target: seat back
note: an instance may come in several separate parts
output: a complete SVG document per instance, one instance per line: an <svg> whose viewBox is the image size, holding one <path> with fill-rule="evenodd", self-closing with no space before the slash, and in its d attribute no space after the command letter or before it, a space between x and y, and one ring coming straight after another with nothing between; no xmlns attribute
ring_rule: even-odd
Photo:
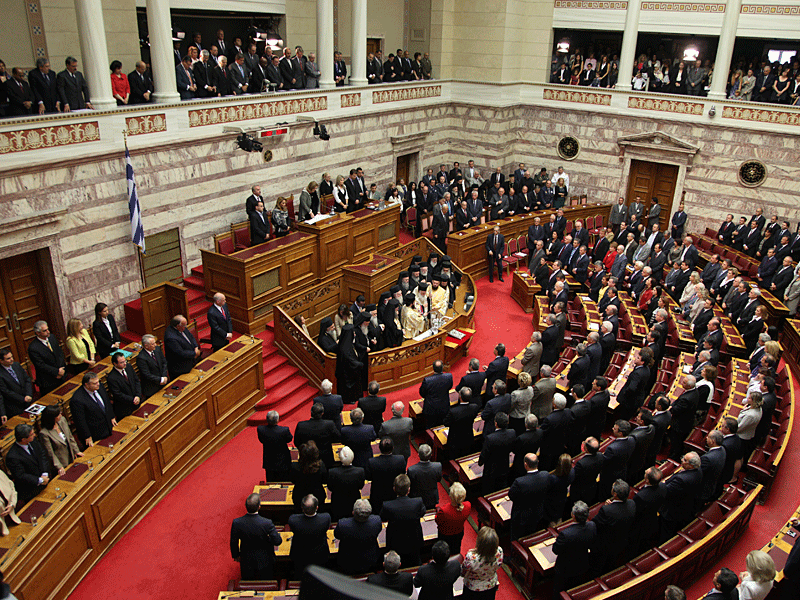
<svg viewBox="0 0 800 600"><path fill-rule="evenodd" d="M250 246L250 233L249 220L237 223L231 224L231 228L236 248L246 248Z"/></svg>
<svg viewBox="0 0 800 600"><path fill-rule="evenodd" d="M230 230L222 234L214 235L215 250L217 253L227 255L233 253L235 250L235 244L233 234Z"/></svg>
<svg viewBox="0 0 800 600"><path fill-rule="evenodd" d="M586 218L585 227L590 231L595 228L595 218L592 216Z"/></svg>
<svg viewBox="0 0 800 600"><path fill-rule="evenodd" d="M599 229L599 228L603 227L604 223L604 219L603 215L597 215L595 218L595 227Z"/></svg>
<svg viewBox="0 0 800 600"><path fill-rule="evenodd" d="M328 213L334 207L335 201L333 194L322 195L320 199L321 206L325 206Z"/></svg>
<svg viewBox="0 0 800 600"><path fill-rule="evenodd" d="M292 221L296 221L296 217L294 205L294 196L293 194L287 197L283 197L286 200L288 216ZM282 197L277 197L279 199Z"/></svg>

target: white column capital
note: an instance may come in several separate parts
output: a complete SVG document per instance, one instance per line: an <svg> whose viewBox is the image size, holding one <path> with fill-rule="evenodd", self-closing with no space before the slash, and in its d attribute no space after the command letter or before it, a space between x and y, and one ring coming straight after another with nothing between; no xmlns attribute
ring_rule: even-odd
<svg viewBox="0 0 800 600"><path fill-rule="evenodd" d="M151 62L154 86L153 101L157 103L171 103L180 101L180 96L177 90L176 73L173 55L172 30L169 0L146 0L146 7L147 20L151 53Z"/></svg>
<svg viewBox="0 0 800 600"><path fill-rule="evenodd" d="M98 110L107 110L117 106L112 93L108 54L106 40L106 35L101 0L75 0L78 31L83 63L80 67L83 71L90 90L90 100L94 108Z"/></svg>

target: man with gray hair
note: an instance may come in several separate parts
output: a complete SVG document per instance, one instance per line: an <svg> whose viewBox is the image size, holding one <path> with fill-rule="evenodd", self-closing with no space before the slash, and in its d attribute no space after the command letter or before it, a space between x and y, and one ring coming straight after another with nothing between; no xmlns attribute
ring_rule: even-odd
<svg viewBox="0 0 800 600"><path fill-rule="evenodd" d="M708 451L700 458L700 467L703 477L702 489L700 497L700 505L696 508L702 508L716 497L716 492L718 481L726 462L726 450L722 445L724 437L721 431L715 429L710 431L706 437L706 444Z"/></svg>
<svg viewBox="0 0 800 600"><path fill-rule="evenodd" d="M397 401L392 404L392 417L383 423L379 428L378 435L381 438L387 437L391 439L393 443L393 454L403 456L407 462L410 456L410 436L413 432L413 420L408 417L403 417L403 412L405 407L402 401Z"/></svg>
<svg viewBox="0 0 800 600"><path fill-rule="evenodd" d="M540 370L540 379L533 385L533 395L530 409L532 414L536 415L540 422L548 416L552 411L552 404L554 395L556 391L556 379L552 377L552 370L551 366L544 364Z"/></svg>
<svg viewBox="0 0 800 600"><path fill-rule="evenodd" d="M629 499L630 487L623 479L618 479L611 485L611 496L610 501L604 504L593 520L597 529L597 535L592 555L591 566L592 576L596 576L611 570L618 566L620 556L626 547L635 521L636 506L633 500Z"/></svg>
<svg viewBox="0 0 800 600"><path fill-rule="evenodd" d="M462 377L459 383L455 388L457 392L461 392L464 387L468 387L472 392L472 398L478 399L481 395L483 386L486 379L485 374L480 368L480 361L476 358L471 358L469 362L468 372Z"/></svg>
<svg viewBox="0 0 800 600"><path fill-rule="evenodd" d="M281 545L281 537L271 520L259 515L260 497L256 492L247 496L245 503L247 514L234 520L232 524L230 536L230 549L233 560L240 563L242 580L267 580L273 578L273 569L275 558L274 547Z"/></svg>
<svg viewBox="0 0 800 600"><path fill-rule="evenodd" d="M558 346L559 334L559 328L554 314L550 313L545 317L546 327L542 334L541 341L543 349L540 364L552 367L558 360L560 349Z"/></svg>
<svg viewBox="0 0 800 600"><path fill-rule="evenodd" d="M576 523L560 531L552 550L557 557L554 570L553 593L554 599L560 599L560 592L571 588L583 582L589 566L589 550L593 547L596 535L596 526L594 522L588 522L589 508L585 502L578 500L573 506L571 514Z"/></svg>
<svg viewBox="0 0 800 600"><path fill-rule="evenodd" d="M670 411L672 418L669 431L670 445L670 457L677 461L683 453L683 443L693 428L695 412L699 404L700 393L696 388L696 378L692 375L684 375L679 383L685 391L671 404Z"/></svg>
<svg viewBox="0 0 800 600"><path fill-rule="evenodd" d="M369 575L367 579L367 583L389 589L409 597L413 594L413 574L399 571L401 564L401 559L397 552L391 550L385 554L383 561L383 571Z"/></svg>
<svg viewBox="0 0 800 600"><path fill-rule="evenodd" d="M320 387L322 394L313 399L313 404L320 403L324 407L325 411L323 418L327 420L332 421L340 432L342 428L342 419L341 414L344 406L342 396L336 394L332 394L333 385L330 380L325 379L321 382Z"/></svg>
<svg viewBox="0 0 800 600"><path fill-rule="evenodd" d="M95 442L111 436L113 432L113 427L117 425L111 401L97 374L91 371L83 373L82 384L74 393L70 402L70 408L78 438L88 447L93 446Z"/></svg>
<svg viewBox="0 0 800 600"><path fill-rule="evenodd" d="M287 444L292 441L292 434L288 427L279 425L279 413L274 410L269 410L266 416L266 425L257 426L257 436L263 447L262 464L266 474L266 481L270 483L288 481L291 468L291 455Z"/></svg>
<svg viewBox="0 0 800 600"><path fill-rule="evenodd" d="M228 344L232 338L232 322L230 313L226 305L226 296L220 292L213 295L213 305L208 309L207 318L211 331L211 340L213 352L216 352Z"/></svg>
<svg viewBox="0 0 800 600"><path fill-rule="evenodd" d="M187 327L189 321L182 315L178 314L174 316L164 331L164 346L168 369L171 379L190 372L194 368L196 361L201 355L200 347Z"/></svg>
<svg viewBox="0 0 800 600"><path fill-rule="evenodd" d="M407 473L411 483L410 497L421 497L427 510L434 509L439 501L439 495L438 484L442 477L442 462L431 462L432 450L428 444L423 444L419 446L419 462L409 467Z"/></svg>
<svg viewBox="0 0 800 600"><path fill-rule="evenodd" d="M665 499L660 512L660 539L659 543L663 543L673 537L679 529L689 523L695 514L695 506L699 500L703 485L703 478L700 458L696 452L688 452L681 459L682 470L675 473L665 482L659 484L665 488Z"/></svg>
<svg viewBox="0 0 800 600"><path fill-rule="evenodd" d="M523 371L529 374L533 380L539 375L541 358L543 351L543 347L541 342L542 338L542 334L538 331L534 331L532 335L530 344L526 347L521 361L523 366Z"/></svg>
<svg viewBox="0 0 800 600"><path fill-rule="evenodd" d="M63 353L58 338L50 333L47 321L36 321L33 326L35 337L28 347L28 357L36 370L36 383L39 388L41 397L60 386L66 379L66 365Z"/></svg>
<svg viewBox="0 0 800 600"><path fill-rule="evenodd" d="M372 507L369 501L361 499L354 503L352 512L353 516L340 519L334 531L334 537L339 540L339 547L337 555L337 570L348 575L360 574L374 571L378 565L380 553L378 541L378 536L382 530L381 517L372 514Z"/></svg>
<svg viewBox="0 0 800 600"><path fill-rule="evenodd" d="M57 113L61 111L61 105L56 82L56 74L50 68L50 63L48 59L44 57L39 57L36 61L36 69L32 70L28 73L28 80L35 102L39 106L33 109L33 114Z"/></svg>
<svg viewBox="0 0 800 600"><path fill-rule="evenodd" d="M354 453L348 446L343 446L339 452L341 466L332 468L328 472L327 486L331 493L330 512L333 520L337 521L351 514L354 501L361 499L361 491L365 484L365 469L353 465Z"/></svg>
<svg viewBox="0 0 800 600"><path fill-rule="evenodd" d="M572 413L566 408L567 400L561 393L554 393L552 405L553 411L540 422L543 435L540 454L540 464L542 469L548 471L554 468L557 459L565 450L565 445L570 424L572 420Z"/></svg>
<svg viewBox="0 0 800 600"><path fill-rule="evenodd" d="M166 360L161 350L156 343L156 339L152 334L147 334L142 337L142 349L136 357L136 365L138 369L142 390L143 399L145 400L157 393L167 384L169 380Z"/></svg>
<svg viewBox="0 0 800 600"><path fill-rule="evenodd" d="M616 345L616 337L613 332L614 327L610 321L604 320L601 326L601 335L599 341L601 349L601 360L598 372L598 374L603 374L607 369L613 356Z"/></svg>

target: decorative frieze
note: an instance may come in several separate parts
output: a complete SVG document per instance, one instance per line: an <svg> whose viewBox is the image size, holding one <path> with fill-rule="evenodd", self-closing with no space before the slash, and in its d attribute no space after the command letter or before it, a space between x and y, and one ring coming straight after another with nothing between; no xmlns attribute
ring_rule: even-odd
<svg viewBox="0 0 800 600"><path fill-rule="evenodd" d="M327 110L327 96L317 96L310 98L298 98L267 102L262 102L204 108L189 111L189 119L190 127L194 127L241 121L258 119L317 111Z"/></svg>
<svg viewBox="0 0 800 600"><path fill-rule="evenodd" d="M585 91L584 89L576 90L566 90L545 88L543 92L543 98L546 100L552 100L562 102L569 102L594 105L599 105L610 106L612 95Z"/></svg>
<svg viewBox="0 0 800 600"><path fill-rule="evenodd" d="M356 107L361 105L361 93L353 93L351 94L342 94L341 99L341 104L342 108Z"/></svg>
<svg viewBox="0 0 800 600"><path fill-rule="evenodd" d="M414 87L405 87L397 89L385 90L377 90L373 92L373 104L422 99L441 96L441 85L434 86Z"/></svg>
<svg viewBox="0 0 800 600"><path fill-rule="evenodd" d="M631 96L628 101L628 108L658 111L661 112L669 112L681 114L698 115L702 115L704 106L702 103L695 103L691 102L647 97Z"/></svg>
<svg viewBox="0 0 800 600"><path fill-rule="evenodd" d="M785 125L800 125L800 112L794 111L775 110L754 108L747 106L725 105L722 112L722 117L761 123L769 123Z"/></svg>
<svg viewBox="0 0 800 600"><path fill-rule="evenodd" d="M163 112L158 114L137 116L131 117L126 117L127 134L131 136L167 131L166 120L166 116Z"/></svg>
<svg viewBox="0 0 800 600"><path fill-rule="evenodd" d="M703 13L714 13L721 14L725 12L725 3L708 3L686 2L642 2L640 10L647 11L676 12Z"/></svg>
<svg viewBox="0 0 800 600"><path fill-rule="evenodd" d="M32 150L100 141L100 133L97 121L18 130L0 133L0 154L4 154Z"/></svg>

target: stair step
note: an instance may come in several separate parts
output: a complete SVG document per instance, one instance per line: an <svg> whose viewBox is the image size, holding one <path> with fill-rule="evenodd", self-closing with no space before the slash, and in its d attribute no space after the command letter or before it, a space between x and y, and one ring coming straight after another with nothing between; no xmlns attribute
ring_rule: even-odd
<svg viewBox="0 0 800 600"><path fill-rule="evenodd" d="M191 271L191 276L196 277L202 279L204 278L204 273L203 266L202 264L200 265L192 268Z"/></svg>
<svg viewBox="0 0 800 600"><path fill-rule="evenodd" d="M262 348L262 359L265 360L271 356L278 353L278 348L273 345L268 345L264 344Z"/></svg>
<svg viewBox="0 0 800 600"><path fill-rule="evenodd" d="M304 405L308 405L313 398L318 395L319 391L317 388L313 387L306 382L305 384L289 395L277 398L269 395L260 401L255 406L255 410L260 413L268 411L280 406L281 410L281 417L285 419L287 410L291 411L295 407L299 407Z"/></svg>
<svg viewBox="0 0 800 600"><path fill-rule="evenodd" d="M210 302L199 302L189 306L189 314L190 318L200 321L201 320L207 323L207 313L212 305Z"/></svg>
<svg viewBox="0 0 800 600"><path fill-rule="evenodd" d="M274 332L272 331L266 330L259 333L255 335L267 344L270 344L274 342Z"/></svg>
<svg viewBox="0 0 800 600"><path fill-rule="evenodd" d="M196 303L200 301L206 301L205 294L204 290L189 288L186 293L187 301L188 305L191 306Z"/></svg>
<svg viewBox="0 0 800 600"><path fill-rule="evenodd" d="M184 277L183 280L184 286L188 288L192 288L200 290L205 290L205 286L203 278L195 276Z"/></svg>
<svg viewBox="0 0 800 600"><path fill-rule="evenodd" d="M263 359L263 372L266 377L272 378L271 371L275 370L288 362L288 358L277 353L274 353L267 358Z"/></svg>
<svg viewBox="0 0 800 600"><path fill-rule="evenodd" d="M299 372L298 368L290 364L286 363L269 373L265 372L265 390L272 390L278 388L282 388L290 384L292 378L297 376ZM298 385L291 387L292 390L297 389ZM301 379L305 382L305 377Z"/></svg>
<svg viewBox="0 0 800 600"><path fill-rule="evenodd" d="M140 343L142 337L140 334L130 331L120 332L120 337L123 342L123 346L132 343Z"/></svg>
<svg viewBox="0 0 800 600"><path fill-rule="evenodd" d="M265 324L266 330L266 331L273 332L274 332L274 320L272 321L270 321Z"/></svg>

